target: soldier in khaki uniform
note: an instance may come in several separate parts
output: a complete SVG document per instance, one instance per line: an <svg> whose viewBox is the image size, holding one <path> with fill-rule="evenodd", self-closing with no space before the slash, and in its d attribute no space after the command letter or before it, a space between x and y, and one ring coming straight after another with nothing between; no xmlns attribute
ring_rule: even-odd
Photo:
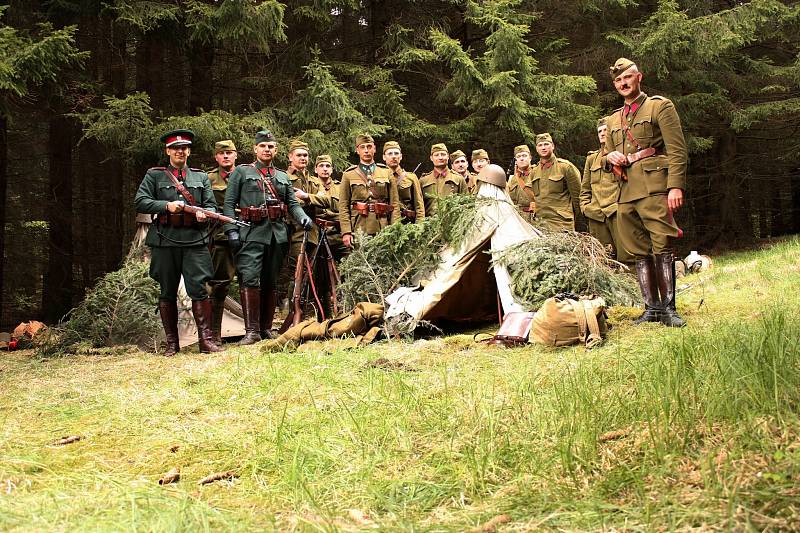
<svg viewBox="0 0 800 533"><path fill-rule="evenodd" d="M236 271L233 254L228 245L227 237L221 226L213 237L213 247L211 253L213 267L214 271L212 279L208 282L212 313L211 327L215 343L222 346L221 329L225 300ZM223 205L229 175L233 170L238 154L234 142L230 140L223 140L215 143L215 159L217 163L217 168L207 172L218 207Z"/></svg>
<svg viewBox="0 0 800 533"><path fill-rule="evenodd" d="M519 145L514 148L515 169L513 174L509 179L507 187L509 196L516 206L518 211L523 218L531 224L535 224L536 210L536 201L535 194L532 183L531 160L531 155L530 148L526 145Z"/></svg>
<svg viewBox="0 0 800 533"><path fill-rule="evenodd" d="M375 147L373 138L367 134L357 135L355 143L360 162L345 170L339 188L340 197L339 208L339 218L344 246L351 248L354 243L354 231L360 230L369 235L374 235L390 224L400 222L401 216L397 184L388 168L374 161Z"/></svg>
<svg viewBox="0 0 800 533"><path fill-rule="evenodd" d="M544 228L559 231L575 231L576 220L580 213L579 201L581 177L580 172L573 164L565 159L557 157L554 152L555 148L550 133L544 133L536 136L536 149L540 159L538 164L532 169L532 185L536 198L537 217Z"/></svg>
<svg viewBox="0 0 800 533"><path fill-rule="evenodd" d="M333 178L333 163L330 155L324 154L317 156L315 164L315 171L320 187L315 194L309 194L307 200L298 192L298 197L318 208L316 221L319 226L325 228L329 244L335 260L338 264L348 252L348 248L342 243L341 226L339 219L339 182Z"/></svg>
<svg viewBox="0 0 800 533"><path fill-rule="evenodd" d="M206 215L200 212L193 214L183 211L184 205L188 204L214 211L218 208L206 172L187 166L194 134L191 130L175 130L161 136L170 166L150 168L146 173L135 196L136 212L155 215L144 242L151 248L150 276L160 284L159 309L166 340L165 356L171 356L179 351L177 295L181 277L183 277L186 290L192 301L192 311L197 327L200 352L205 353L218 352L222 350L214 341L210 325L212 311L208 300L207 283L212 277L212 264L208 247L209 237L199 224L206 221Z"/></svg>
<svg viewBox="0 0 800 533"><path fill-rule="evenodd" d="M482 149L474 149L471 155L471 161L473 172L475 176L486 166L491 163L489 156L486 150Z"/></svg>
<svg viewBox="0 0 800 533"><path fill-rule="evenodd" d="M619 243L619 236L617 232L617 201L619 194L619 183L617 178L604 167L602 158L606 155L605 148L607 129L607 118L598 119L597 128L598 137L601 149L588 152L581 184L580 202L582 214L587 218L590 234L599 240L610 252L614 258L623 263L632 263L631 259Z"/></svg>
<svg viewBox="0 0 800 533"><path fill-rule="evenodd" d="M402 161L402 153L400 145L395 141L388 141L384 144L383 151L383 159L387 166L392 172L394 178L397 183L401 211L404 223L422 222L425 218L424 203L418 177L412 172L405 171L400 165Z"/></svg>
<svg viewBox="0 0 800 533"><path fill-rule="evenodd" d="M467 192L474 193L476 185L476 174L471 173L469 170L469 164L465 153L461 150L457 150L450 154L450 164L453 172L463 177L467 186Z"/></svg>
<svg viewBox="0 0 800 533"><path fill-rule="evenodd" d="M437 199L449 196L453 194L463 194L468 193L467 183L462 176L454 172L448 167L449 155L447 147L443 142L432 145L430 158L434 166L433 170L420 178L420 185L422 190L425 206L425 216L432 216L436 214Z"/></svg>
<svg viewBox="0 0 800 533"><path fill-rule="evenodd" d="M642 75L635 64L627 58L619 58L610 70L615 87L626 103L609 117L605 162L613 166L614 173L620 175L621 185L618 203L618 226L621 245L636 259L637 276L645 303L645 311L636 323L659 321L668 326L680 327L686 324L677 313L675 305L675 275L673 240L683 234L674 221L672 213L683 206L688 153L678 114L672 102L661 96L650 97L641 91Z"/></svg>

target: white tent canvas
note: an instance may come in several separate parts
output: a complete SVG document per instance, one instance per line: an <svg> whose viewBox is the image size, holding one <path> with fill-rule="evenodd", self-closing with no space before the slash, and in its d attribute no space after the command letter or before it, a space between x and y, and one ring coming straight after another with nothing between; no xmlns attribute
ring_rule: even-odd
<svg viewBox="0 0 800 533"><path fill-rule="evenodd" d="M491 198L490 202L481 202L478 206L479 212L478 221L458 249L447 248L441 252L441 263L430 279L414 287L401 287L387 297L387 318L405 313L417 320L475 320L497 316L498 296L503 315L513 311L524 311L522 305L515 297L510 286L510 278L506 268L498 265L490 266L491 255L521 242L541 237L541 233L520 216L505 190L491 184L481 182L478 197Z"/></svg>

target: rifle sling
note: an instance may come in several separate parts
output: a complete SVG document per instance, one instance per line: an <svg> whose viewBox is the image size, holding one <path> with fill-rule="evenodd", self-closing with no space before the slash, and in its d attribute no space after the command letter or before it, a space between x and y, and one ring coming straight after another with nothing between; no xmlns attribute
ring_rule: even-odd
<svg viewBox="0 0 800 533"><path fill-rule="evenodd" d="M165 170L164 172L166 173L176 188L176 189L187 201L191 206L197 206L196 201L183 184L169 171Z"/></svg>
<svg viewBox="0 0 800 533"><path fill-rule="evenodd" d="M518 182L518 184L522 190L527 195L530 200L530 201L535 203L535 197L527 188L524 181L522 179L521 175L514 173L516 174L514 174Z"/></svg>

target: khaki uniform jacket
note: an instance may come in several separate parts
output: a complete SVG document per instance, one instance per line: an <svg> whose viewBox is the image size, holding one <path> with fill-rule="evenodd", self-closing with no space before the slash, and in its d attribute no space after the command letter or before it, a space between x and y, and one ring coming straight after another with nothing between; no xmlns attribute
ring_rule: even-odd
<svg viewBox="0 0 800 533"><path fill-rule="evenodd" d="M577 168L570 162L551 154L550 159L553 163L549 168L545 168L545 161L541 160L531 171L532 188L534 192L536 201L537 216L545 227L558 230L575 230L575 215L580 212L579 203L581 177Z"/></svg>
<svg viewBox="0 0 800 533"><path fill-rule="evenodd" d="M476 194L477 188L477 173L469 172L467 178L465 178L467 185L468 192L472 194Z"/></svg>
<svg viewBox="0 0 800 533"><path fill-rule="evenodd" d="M365 176L357 165L353 165L344 171L339 187L339 218L342 236L360 230L369 235L375 235L382 229L390 224L401 221L397 184L392 175L391 171L383 165L377 164L373 176ZM355 210L351 208L352 202L372 202L372 201L392 204L392 211L389 217L378 217L371 211L366 218L362 216Z"/></svg>
<svg viewBox="0 0 800 533"><path fill-rule="evenodd" d="M617 210L617 201L619 194L619 181L612 173L605 170L602 159L604 154L599 149L588 153L582 177L580 199L581 212L588 218L600 222L605 222L606 218L615 214Z"/></svg>
<svg viewBox="0 0 800 533"><path fill-rule="evenodd" d="M516 169L514 173L509 179L507 186L508 193L512 201L515 205L520 215L529 223L533 223L535 216L535 211L530 210L535 208L535 196L532 184L532 167L529 167L527 176L522 176L520 170Z"/></svg>
<svg viewBox="0 0 800 533"><path fill-rule="evenodd" d="M259 185L262 179L262 175L259 170L267 167L258 160L256 163L239 165L229 176L223 212L227 216L236 218L236 209L243 207L259 207L264 205L266 199L272 197L270 189L264 185L263 191ZM289 230L287 224L282 221L271 221L267 219L257 223L251 223L251 228L238 228L231 223L224 226L225 231L233 229L239 230L243 242L252 242L269 245L273 236L278 244L289 243ZM286 173L272 166L272 181L280 200L287 205L290 216L298 221L303 219L305 215L296 198Z"/></svg>
<svg viewBox="0 0 800 533"><path fill-rule="evenodd" d="M136 193L134 201L137 212L149 214L167 214L166 206L168 202L181 200L188 204L188 200L179 193L169 175L173 171L173 167L153 167L147 171ZM203 238L207 231L207 225L203 224L190 228L166 226L161 226L156 219L150 226L144 243L151 247L181 247L196 246L208 243L208 238ZM213 211L217 211L217 206L209 179L206 173L199 169L185 167L183 185L193 198L197 206Z"/></svg>
<svg viewBox="0 0 800 533"><path fill-rule="evenodd" d="M419 179L413 172L407 172L400 168L394 176L397 183L401 209L414 211L416 214L415 222L422 222L425 217L425 207ZM402 179L399 178L402 174Z"/></svg>
<svg viewBox="0 0 800 533"><path fill-rule="evenodd" d="M310 196L309 203L317 208L317 217L333 222L339 222L339 182L331 178L327 185L320 178L315 176L318 186L316 192Z"/></svg>
<svg viewBox="0 0 800 533"><path fill-rule="evenodd" d="M433 216L436 212L437 199L447 197L453 194L463 194L468 193L467 185L463 177L448 168L447 175L443 178L437 178L434 170L420 177L420 185L424 200L426 216Z"/></svg>
<svg viewBox="0 0 800 533"><path fill-rule="evenodd" d="M322 187L322 185L317 178L306 171L296 171L291 167L286 171L293 189L299 189L311 195L317 194ZM301 207L308 217L314 220L318 213L316 206L309 199L308 201L298 201ZM293 245L302 243L303 235L302 227L297 223L290 221L290 225L292 228L292 236L291 241ZM308 235L308 242L315 245L318 241L319 230L314 224Z"/></svg>
<svg viewBox="0 0 800 533"><path fill-rule="evenodd" d="M212 189L217 205L221 208L224 204L225 193L227 189L227 180L230 174L219 167L207 172ZM227 237L221 225L218 230L214 235L214 241L227 241Z"/></svg>
<svg viewBox="0 0 800 533"><path fill-rule="evenodd" d="M672 188L685 189L688 152L679 117L673 104L670 100L660 96L647 97L643 92L635 103L639 103L639 109L623 118L623 107L616 111L609 117L605 152L618 151L626 155L636 153L639 149L624 132L623 126L629 127L632 136L642 149L650 147L656 148L659 153L654 156L640 160L626 169L628 180L621 183L619 202L624 203L636 201L650 195L665 194ZM607 159L603 158L604 166Z"/></svg>

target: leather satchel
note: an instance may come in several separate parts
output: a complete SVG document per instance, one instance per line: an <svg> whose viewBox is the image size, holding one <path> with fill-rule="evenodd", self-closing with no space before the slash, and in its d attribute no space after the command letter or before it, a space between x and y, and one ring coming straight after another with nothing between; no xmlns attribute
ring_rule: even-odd
<svg viewBox="0 0 800 533"><path fill-rule="evenodd" d="M527 343L535 313L533 312L510 312L505 315L497 334L490 338L481 341L489 344L498 345L509 347L519 346Z"/></svg>

